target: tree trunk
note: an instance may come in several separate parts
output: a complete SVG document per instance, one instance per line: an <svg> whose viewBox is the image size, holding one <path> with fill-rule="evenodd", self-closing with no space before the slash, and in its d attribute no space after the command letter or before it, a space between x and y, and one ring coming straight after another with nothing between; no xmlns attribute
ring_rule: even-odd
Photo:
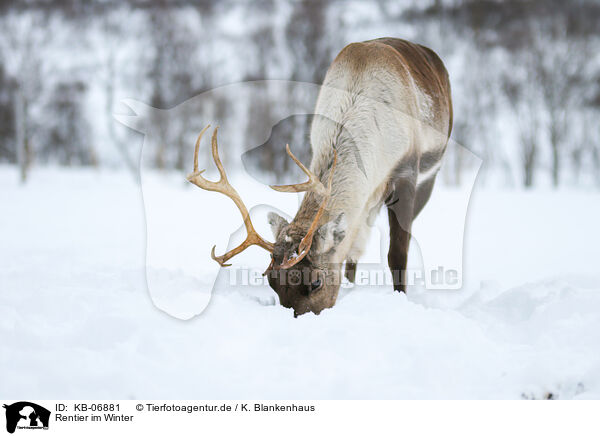
<svg viewBox="0 0 600 436"><path fill-rule="evenodd" d="M524 186L527 188L531 188L534 182L534 178L536 155L536 144L531 140L525 152L524 161Z"/></svg>
<svg viewBox="0 0 600 436"><path fill-rule="evenodd" d="M110 140L114 143L122 157L127 168L133 176L135 181L139 181L139 174L136 165L130 155L124 143L119 139L115 130L115 119L111 116L107 117L108 125L108 132ZM108 114L112 114L114 107L115 70L114 59L114 55L111 49L107 64L107 77L105 93L106 93L106 110Z"/></svg>
<svg viewBox="0 0 600 436"><path fill-rule="evenodd" d="M559 142L558 133L555 126L551 128L550 136L552 156L552 181L554 188L558 188L560 181L560 163Z"/></svg>
<svg viewBox="0 0 600 436"><path fill-rule="evenodd" d="M19 165L21 183L25 183L27 181L29 161L26 128L26 102L22 90L19 88L16 93L15 106L16 137L17 159L18 167Z"/></svg>

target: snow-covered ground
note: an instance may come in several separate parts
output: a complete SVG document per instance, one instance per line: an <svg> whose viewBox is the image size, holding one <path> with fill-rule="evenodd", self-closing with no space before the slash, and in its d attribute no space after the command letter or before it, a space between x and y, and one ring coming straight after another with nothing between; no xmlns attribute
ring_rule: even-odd
<svg viewBox="0 0 600 436"><path fill-rule="evenodd" d="M0 167L0 397L9 398L540 398L600 398L600 231L600 193L575 191L499 191L476 187L470 202L465 229L463 290L429 291L417 284L405 296L393 292L389 286L357 286L343 289L336 306L318 316L310 314L294 319L291 311L276 304L275 294L266 286L228 285L227 272L220 271L220 286L210 295L218 268L208 255L213 243L221 253L227 247L229 236L242 223L228 200L186 185L177 176L144 175L144 193L129 174L119 172L34 168L28 185L19 186L15 168ZM410 263L415 268L421 264L420 246L452 251L434 228L441 220L426 211L416 222ZM237 183L250 206L265 202L291 213L297 200L244 181ZM255 247L233 263L264 269L268 257ZM367 257L378 257L385 231L383 214L373 233ZM460 191L438 186L433 201L450 206L463 196ZM269 236L261 207L255 208L258 229ZM146 241L148 245L148 272L146 276Z"/></svg>

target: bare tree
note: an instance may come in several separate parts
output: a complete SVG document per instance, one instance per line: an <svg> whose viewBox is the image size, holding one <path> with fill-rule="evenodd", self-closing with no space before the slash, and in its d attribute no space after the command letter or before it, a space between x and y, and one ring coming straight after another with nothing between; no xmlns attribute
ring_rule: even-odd
<svg viewBox="0 0 600 436"><path fill-rule="evenodd" d="M285 32L292 70L290 79L294 81L301 81L319 84L323 82L327 69L333 58L334 54L342 48L342 42L334 39L334 33L328 31L328 13L331 6L330 2L323 3L310 0L300 0L292 4L294 8L287 24ZM280 128L289 130L289 137L286 142L297 144L296 151L298 158L307 162L310 158L309 135L310 117L290 117ZM281 170L284 174L292 169L289 159L284 159Z"/></svg>
<svg viewBox="0 0 600 436"><path fill-rule="evenodd" d="M126 143L118 136L115 126L115 121L111 115L115 108L115 92L117 77L116 57L119 43L119 36L123 30L120 27L118 23L109 12L103 17L102 30L104 34L104 40L102 47L104 50L104 78L105 84L104 88L106 107L105 105L108 137L111 143L115 145L121 156L126 167L137 181L138 175L137 166L132 157Z"/></svg>
<svg viewBox="0 0 600 436"><path fill-rule="evenodd" d="M504 73L502 80L504 94L514 114L518 131L523 178L523 185L528 188L534 185L535 172L538 164L541 121L539 110L539 89L536 82L535 73L531 59L526 55L520 57L519 61L523 68L519 71L511 65L510 70ZM519 79L519 73L526 75L526 80Z"/></svg>
<svg viewBox="0 0 600 436"><path fill-rule="evenodd" d="M194 39L190 37L191 31L181 24L182 14L187 12L173 7L166 1L159 1L152 8L150 12L150 36L154 52L149 77L152 88L150 103L154 108L165 109L175 106L186 99L192 97L195 89L194 80L199 75L192 56L196 46ZM187 117L192 114L182 112L177 120L173 120L160 114L158 110L153 112L157 117L153 121L156 137L154 165L159 168L176 167L182 170L185 164L184 138L186 133L186 128L191 122Z"/></svg>
<svg viewBox="0 0 600 436"><path fill-rule="evenodd" d="M81 81L71 81L67 82L59 82L48 96L48 100L44 108L44 113L51 114L39 129L41 133L38 139L39 147L38 154L40 158L50 161L57 160L62 166L83 165L98 166L98 158L91 139L90 130L83 103L83 98L87 90L87 85Z"/></svg>
<svg viewBox="0 0 600 436"><path fill-rule="evenodd" d="M0 161L6 161L13 163L17 163L15 113L16 109L15 104L16 97L15 95L16 81L11 77L5 74L4 66L0 62L0 139Z"/></svg>
<svg viewBox="0 0 600 436"><path fill-rule="evenodd" d="M257 98L248 99L246 133L245 137L250 141L258 145L259 138L273 127L270 124L272 103L269 93L268 84L260 81L255 90ZM273 32L271 27L264 27L257 30L251 37L252 45L257 62L254 63L252 70L255 70L248 73L245 80L263 80L267 78L267 69L269 53L273 49L274 41ZM280 172L281 168L275 165L275 155L277 150L270 148L259 154L254 153L249 155L253 165L269 173Z"/></svg>
<svg viewBox="0 0 600 436"><path fill-rule="evenodd" d="M568 36L566 32L566 24L563 18L554 16L541 26L536 33L530 48L541 93L543 106L547 115L546 125L551 155L551 175L552 183L556 187L560 184L562 168L562 163L565 158L564 154L569 145L568 140L571 136L572 124L569 120L577 110L577 103L582 103L577 94L582 82L581 74L586 62L586 55L577 40Z"/></svg>
<svg viewBox="0 0 600 436"><path fill-rule="evenodd" d="M39 50L41 43L46 36L42 23L43 15L31 13L23 16L14 12L5 15L2 23L3 31L0 35L0 45L6 65L13 67L12 75L15 81L15 123L17 159L20 170L20 178L23 183L27 180L29 169L34 156L34 149L31 142L32 121L30 111L31 103L36 97L40 91L41 57Z"/></svg>

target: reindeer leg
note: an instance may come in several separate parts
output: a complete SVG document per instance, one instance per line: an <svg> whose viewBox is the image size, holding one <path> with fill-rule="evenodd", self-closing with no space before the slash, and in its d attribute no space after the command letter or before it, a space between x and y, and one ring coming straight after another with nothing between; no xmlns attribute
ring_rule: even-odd
<svg viewBox="0 0 600 436"><path fill-rule="evenodd" d="M345 276L351 283L355 282L357 266L357 261L351 259L347 259L346 261L345 268Z"/></svg>
<svg viewBox="0 0 600 436"><path fill-rule="evenodd" d="M351 283L355 282L358 260L362 256L366 242L369 237L370 229L373 225L371 222L371 225L368 217L363 224L358 229L352 245L346 257L345 272L345 276ZM377 211L372 214L376 216ZM380 205L375 209L375 210L379 209Z"/></svg>
<svg viewBox="0 0 600 436"><path fill-rule="evenodd" d="M415 185L411 180L399 179L394 182L394 189L390 197L385 201L388 208L388 213L390 229L390 243L388 255L388 263L392 274L394 290L401 292L406 292L406 269L410 236L410 231L414 213L415 193Z"/></svg>
<svg viewBox="0 0 600 436"><path fill-rule="evenodd" d="M425 205L429 199L431 195L433 188L435 180L435 176L434 176L419 184L416 191L413 219L418 215Z"/></svg>

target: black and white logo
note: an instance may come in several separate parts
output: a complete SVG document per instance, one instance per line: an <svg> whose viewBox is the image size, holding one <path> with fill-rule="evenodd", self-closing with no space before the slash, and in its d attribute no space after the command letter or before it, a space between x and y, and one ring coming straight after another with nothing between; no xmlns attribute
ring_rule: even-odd
<svg viewBox="0 0 600 436"><path fill-rule="evenodd" d="M9 405L2 405L6 410L6 430L10 433L14 433L16 429L48 429L50 414L51 412L45 408L34 403L24 401L20 401Z"/></svg>

